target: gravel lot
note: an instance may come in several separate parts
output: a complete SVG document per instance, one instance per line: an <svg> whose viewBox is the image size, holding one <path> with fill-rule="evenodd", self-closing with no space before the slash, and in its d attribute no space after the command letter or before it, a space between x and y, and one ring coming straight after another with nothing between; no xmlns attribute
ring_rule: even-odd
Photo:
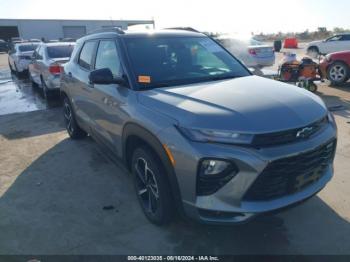
<svg viewBox="0 0 350 262"><path fill-rule="evenodd" d="M201 225L186 221L179 220L166 227L157 227L149 223L142 214L136 199L128 172L91 139L73 141L69 139L64 129L60 103L56 101L48 105L43 100L39 92L31 89L29 83L9 76L7 66L7 56L2 54L0 60L0 254L209 254L294 254L298 255L317 254L350 254L350 176L350 84L341 88L330 88L325 84L320 85L318 93L328 105L342 105L341 111L334 111L339 130L339 140L335 163L335 177L322 192L302 205L280 214L263 216L245 225L227 227ZM114 206L113 210L103 210L103 206ZM304 50L297 50L301 55Z"/></svg>

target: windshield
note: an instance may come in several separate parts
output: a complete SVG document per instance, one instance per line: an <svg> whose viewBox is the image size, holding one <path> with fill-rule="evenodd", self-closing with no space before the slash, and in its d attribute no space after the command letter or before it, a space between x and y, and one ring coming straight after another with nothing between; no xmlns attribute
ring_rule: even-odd
<svg viewBox="0 0 350 262"><path fill-rule="evenodd" d="M58 46L51 46L47 47L47 54L49 58L68 58L70 57L72 52L74 48L74 45L62 45Z"/></svg>
<svg viewBox="0 0 350 262"><path fill-rule="evenodd" d="M20 45L18 48L20 52L34 51L37 47L39 45L35 44L30 44L26 45Z"/></svg>
<svg viewBox="0 0 350 262"><path fill-rule="evenodd" d="M227 52L211 39L207 37L140 37L138 38L126 38L125 40L132 67L139 83L141 87L158 87L209 81L246 76L250 75L246 68L242 65Z"/></svg>

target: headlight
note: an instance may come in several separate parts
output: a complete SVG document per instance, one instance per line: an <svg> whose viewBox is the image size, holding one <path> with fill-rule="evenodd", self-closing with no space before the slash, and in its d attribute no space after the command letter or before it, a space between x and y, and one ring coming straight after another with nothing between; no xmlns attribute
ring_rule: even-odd
<svg viewBox="0 0 350 262"><path fill-rule="evenodd" d="M219 143L242 144L251 144L251 143L253 139L254 135L229 131L214 130L202 129L194 129L181 127L177 126L178 129L184 136L193 141L200 142L214 142Z"/></svg>
<svg viewBox="0 0 350 262"><path fill-rule="evenodd" d="M325 56L325 60L328 62L332 61L331 60L331 55L329 54Z"/></svg>

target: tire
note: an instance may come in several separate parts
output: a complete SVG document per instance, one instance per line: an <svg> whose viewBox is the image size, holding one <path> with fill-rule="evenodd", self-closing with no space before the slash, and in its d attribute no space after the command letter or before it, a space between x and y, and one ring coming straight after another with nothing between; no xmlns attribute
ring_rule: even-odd
<svg viewBox="0 0 350 262"><path fill-rule="evenodd" d="M53 94L52 91L51 91L48 89L44 80L42 77L40 77L41 81L42 93L46 101L47 99L47 101L52 98Z"/></svg>
<svg viewBox="0 0 350 262"><path fill-rule="evenodd" d="M87 136L86 132L80 128L76 120L74 112L68 97L66 95L63 100L63 112L65 124L67 132L72 139L79 139L83 138Z"/></svg>
<svg viewBox="0 0 350 262"><path fill-rule="evenodd" d="M14 64L14 73L19 79L20 77L20 72L19 74L15 61Z"/></svg>
<svg viewBox="0 0 350 262"><path fill-rule="evenodd" d="M317 86L315 83L310 83L309 87L309 91L313 93L317 92L318 87Z"/></svg>
<svg viewBox="0 0 350 262"><path fill-rule="evenodd" d="M145 215L151 223L158 225L169 224L174 217L174 207L169 182L168 184L167 176L159 158L151 149L145 146L140 146L134 150L131 163L132 167L131 167L135 189L140 204Z"/></svg>
<svg viewBox="0 0 350 262"><path fill-rule="evenodd" d="M10 69L11 74L14 74L15 73L9 61L8 60L8 64Z"/></svg>
<svg viewBox="0 0 350 262"><path fill-rule="evenodd" d="M34 81L29 71L29 79L31 83L33 89L34 88L38 88L39 85Z"/></svg>
<svg viewBox="0 0 350 262"><path fill-rule="evenodd" d="M308 48L307 53L308 55L315 58L316 57L320 54L318 47L314 46L312 46Z"/></svg>
<svg viewBox="0 0 350 262"><path fill-rule="evenodd" d="M331 83L331 85L339 85L344 83L349 79L349 75L350 73L349 68L345 63L341 62L335 62L329 66L327 72L327 77L328 79Z"/></svg>

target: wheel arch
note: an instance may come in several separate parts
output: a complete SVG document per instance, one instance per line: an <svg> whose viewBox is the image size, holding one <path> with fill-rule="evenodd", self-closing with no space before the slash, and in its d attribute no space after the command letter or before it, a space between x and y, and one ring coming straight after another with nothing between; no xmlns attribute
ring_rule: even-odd
<svg viewBox="0 0 350 262"><path fill-rule="evenodd" d="M320 52L320 48L316 45L312 45L307 48L307 52L308 52L312 49L316 49L318 53Z"/></svg>
<svg viewBox="0 0 350 262"><path fill-rule="evenodd" d="M181 194L178 183L174 168L160 140L151 132L138 124L134 123L129 123L124 126L123 130L122 139L122 158L128 170L131 170L131 161L133 150L135 150L137 146L141 144L145 145L151 149L159 158L162 163L162 165L166 172L167 177L170 187L172 196L175 202L177 208L182 214L183 210Z"/></svg>
<svg viewBox="0 0 350 262"><path fill-rule="evenodd" d="M67 94L64 90L60 89L60 95L61 99L64 99L65 97L69 98Z"/></svg>

